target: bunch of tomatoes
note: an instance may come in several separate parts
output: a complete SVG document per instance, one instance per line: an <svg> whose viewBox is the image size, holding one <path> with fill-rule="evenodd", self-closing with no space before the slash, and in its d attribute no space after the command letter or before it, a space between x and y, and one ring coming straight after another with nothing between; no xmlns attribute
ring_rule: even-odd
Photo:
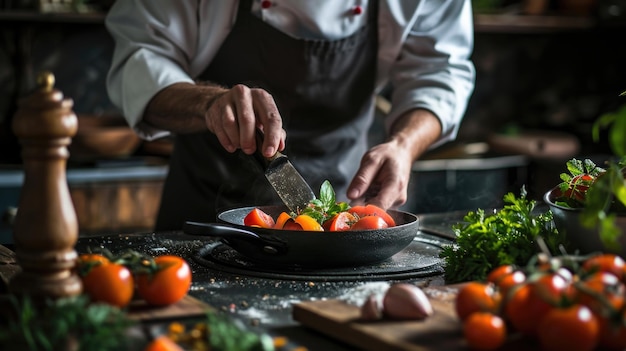
<svg viewBox="0 0 626 351"><path fill-rule="evenodd" d="M520 268L508 265L498 267L491 271L485 282L473 281L461 286L455 302L456 312L463 325L464 338L470 348L481 350L493 350L499 348L514 337L543 350L622 350L626 348L626 263L622 257L607 252L589 256L563 256L550 258L540 253L527 267Z"/></svg>
<svg viewBox="0 0 626 351"><path fill-rule="evenodd" d="M365 205L353 206L326 217L320 222L312 216L306 213L294 214L283 212L275 219L271 216L259 208L255 208L248 213L244 220L244 225L248 226L272 229L318 231L340 231L357 230L380 229L396 226L395 219L381 208L372 204Z"/></svg>
<svg viewBox="0 0 626 351"><path fill-rule="evenodd" d="M98 253L86 253L79 256L76 267L83 284L83 291L95 302L101 302L122 308L128 306L133 299L137 297L143 300L149 305L162 306L173 304L182 299L187 294L192 282L192 274L189 265L183 258L173 255L165 255L152 257L130 250L117 256L112 255L106 252Z"/></svg>

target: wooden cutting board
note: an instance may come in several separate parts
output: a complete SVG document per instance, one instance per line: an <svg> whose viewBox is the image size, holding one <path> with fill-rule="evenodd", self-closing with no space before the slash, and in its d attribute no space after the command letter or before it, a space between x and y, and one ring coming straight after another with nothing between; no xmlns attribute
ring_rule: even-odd
<svg viewBox="0 0 626 351"><path fill-rule="evenodd" d="M458 291L458 287L438 287L422 289L429 297L434 310L434 315L422 321L394 321L385 319L376 321L360 321L360 307L341 300L305 301L293 306L293 318L304 326L311 328L331 337L364 350L376 351L381 350L418 351L445 350L469 350L463 338L461 323L458 319L454 310L454 299ZM531 345L517 337L511 337L503 349L510 350L532 350L537 349L537 345Z"/></svg>
<svg viewBox="0 0 626 351"><path fill-rule="evenodd" d="M171 305L161 307L148 305L143 300L136 300L132 301L128 309L128 317L131 319L144 322L149 322L173 320L184 318L196 317L206 315L207 312L215 310L211 306L191 296L188 295L179 301Z"/></svg>

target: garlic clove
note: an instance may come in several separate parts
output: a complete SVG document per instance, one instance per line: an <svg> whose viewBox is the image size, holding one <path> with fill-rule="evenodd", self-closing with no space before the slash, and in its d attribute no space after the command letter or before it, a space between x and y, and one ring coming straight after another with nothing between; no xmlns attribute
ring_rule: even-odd
<svg viewBox="0 0 626 351"><path fill-rule="evenodd" d="M373 294L369 295L362 305L360 310L361 314L361 319L367 321L372 321L381 319L383 315L382 311L382 307L377 296Z"/></svg>
<svg viewBox="0 0 626 351"><path fill-rule="evenodd" d="M406 283L398 283L390 286L383 298L383 315L391 319L416 320L421 320L431 316L434 312L432 305L424 292L418 287L414 285Z"/></svg>

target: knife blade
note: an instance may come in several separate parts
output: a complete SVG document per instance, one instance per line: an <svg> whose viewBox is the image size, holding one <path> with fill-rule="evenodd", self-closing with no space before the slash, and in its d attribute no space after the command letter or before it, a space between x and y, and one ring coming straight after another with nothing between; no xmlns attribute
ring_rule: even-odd
<svg viewBox="0 0 626 351"><path fill-rule="evenodd" d="M263 160L265 172L265 176L269 183L285 205L293 212L298 213L298 210L302 209L308 205L310 201L316 197L309 185L289 160L287 156L278 151L271 157L264 157L260 152L263 142L263 133L257 129L257 150L256 155Z"/></svg>

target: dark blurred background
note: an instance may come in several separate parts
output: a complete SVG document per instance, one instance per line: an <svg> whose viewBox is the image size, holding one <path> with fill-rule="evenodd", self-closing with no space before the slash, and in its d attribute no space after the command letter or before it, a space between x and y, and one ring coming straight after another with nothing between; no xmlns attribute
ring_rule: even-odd
<svg viewBox="0 0 626 351"><path fill-rule="evenodd" d="M406 209L415 212L433 212L480 207L500 206L503 192L518 191L524 185L533 198L541 199L542 194L559 181L558 174L565 171L565 161L572 157L601 159L610 154L607 142L591 140L591 126L602 115L616 110L626 103L626 98L617 96L626 89L626 46L623 39L626 33L626 0L475 0L473 4L475 12L475 49L472 57L477 69L477 82L457 141L432 151L414 166L415 175ZM19 99L33 90L38 72L49 69L56 75L56 87L73 100L76 114L91 116L120 116L119 111L109 102L104 82L114 46L103 25L104 16L113 1L61 0L0 0L0 170L19 171L20 159L19 145L11 130L11 120L16 111ZM149 166L166 164L172 141L164 140L154 143L142 142L125 156L91 155L90 159L70 160L68 168L87 168L113 164ZM384 103L371 133L374 141L383 137L380 123L385 111ZM0 191L0 202L15 202ZM149 224L153 213L142 213ZM158 183L153 193L158 194Z"/></svg>

